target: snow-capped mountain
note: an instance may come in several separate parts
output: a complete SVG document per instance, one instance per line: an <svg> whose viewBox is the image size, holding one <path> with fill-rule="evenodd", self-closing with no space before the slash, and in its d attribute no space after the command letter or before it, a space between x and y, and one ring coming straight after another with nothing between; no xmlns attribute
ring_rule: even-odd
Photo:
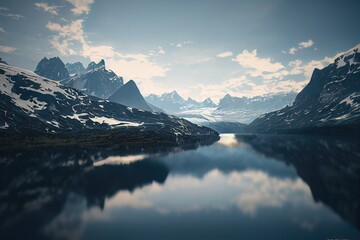
<svg viewBox="0 0 360 240"><path fill-rule="evenodd" d="M249 123L255 119L263 114L277 110L292 104L296 96L296 92L290 92L288 93L266 94L266 95L251 97L252 98L244 97L233 97L227 93L220 101L218 107L214 112L214 115L222 116L221 121L238 121L242 123Z"/></svg>
<svg viewBox="0 0 360 240"><path fill-rule="evenodd" d="M119 88L123 86L123 78L118 76L112 71L106 69L104 60L101 60L99 63L91 62L86 69L86 72L80 75L76 75L68 79L63 80L62 83L67 86L80 90L89 95L95 96L104 99L106 99L116 92Z"/></svg>
<svg viewBox="0 0 360 240"><path fill-rule="evenodd" d="M0 128L1 136L6 136L6 139L22 136L34 138L39 137L49 139L65 137L98 141L105 140L117 143L136 142L140 143L163 142L164 144L173 143L179 140L185 140L198 139L204 136L216 137L217 133L207 128L195 125L183 119L161 113L154 113L127 107L123 105L92 97L80 91L64 86L58 82L41 77L33 72L13 66L0 63Z"/></svg>
<svg viewBox="0 0 360 240"><path fill-rule="evenodd" d="M170 93L165 93L159 96L159 95L152 94L146 97L145 96L146 101L162 109L168 113L173 114L178 112L182 110L180 109L185 106L186 101L175 91L174 91Z"/></svg>
<svg viewBox="0 0 360 240"><path fill-rule="evenodd" d="M359 128L360 118L360 43L358 45L335 59L334 62L321 70L315 69L309 83L297 96L293 105L289 106L277 111L266 114L253 121L249 126L249 131L266 132L299 131L309 129L319 128L350 127Z"/></svg>
<svg viewBox="0 0 360 240"><path fill-rule="evenodd" d="M284 107L291 104L294 100L296 96L296 92L271 94L249 98L245 97L233 97L227 93L220 101L218 106L209 98L208 98L201 102L199 102L189 97L186 101L175 91L169 93L165 93L160 96L152 94L145 98L150 103L163 109L167 112L187 119L190 121L198 123L209 122L232 122L249 123L261 115Z"/></svg>
<svg viewBox="0 0 360 240"><path fill-rule="evenodd" d="M85 73L85 69L82 63L80 62L77 62L73 63L66 63L65 66L69 73L71 77L72 77L76 75L80 76L81 75L84 73Z"/></svg>
<svg viewBox="0 0 360 240"><path fill-rule="evenodd" d="M108 100L114 102L122 104L126 106L127 106L144 110L149 111L153 111L153 109L148 105L143 97L140 92L136 84L133 80L129 80L125 85L121 87L112 95L108 98Z"/></svg>
<svg viewBox="0 0 360 240"><path fill-rule="evenodd" d="M211 98L206 98L204 101L199 104L199 107L205 108L210 107L217 107L217 105L213 102Z"/></svg>
<svg viewBox="0 0 360 240"><path fill-rule="evenodd" d="M70 77L69 73L61 59L58 57L49 58L44 57L38 64L36 68L35 73L41 76L54 80L62 80Z"/></svg>
<svg viewBox="0 0 360 240"><path fill-rule="evenodd" d="M152 94L146 97L145 96L146 101L153 105L165 110L167 112L175 115L183 112L189 110L195 109L212 107L216 107L216 106L210 98L205 99L203 102L199 102L195 100L190 97L186 100L175 91L168 93L161 94L163 95L158 95Z"/></svg>

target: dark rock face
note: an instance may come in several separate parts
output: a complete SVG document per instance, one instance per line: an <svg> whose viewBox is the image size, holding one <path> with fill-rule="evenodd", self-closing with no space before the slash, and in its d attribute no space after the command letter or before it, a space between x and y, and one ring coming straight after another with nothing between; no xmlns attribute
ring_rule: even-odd
<svg viewBox="0 0 360 240"><path fill-rule="evenodd" d="M1 81L0 90L0 140L6 141L14 137L21 136L34 138L39 137L55 138L60 137L80 139L104 140L122 143L130 142L142 144L154 142L174 143L180 141L185 141L201 137L219 136L216 132L205 127L201 127L179 118L160 113L153 113L127 107L123 105L95 98L51 80L42 78L30 71L0 63L0 77Z"/></svg>
<svg viewBox="0 0 360 240"><path fill-rule="evenodd" d="M147 111L152 111L152 108L148 105L143 97L140 92L136 84L133 80L131 80L128 82L114 93L114 94L109 97L109 101L115 102L127 106L140 109Z"/></svg>
<svg viewBox="0 0 360 240"><path fill-rule="evenodd" d="M333 63L321 70L315 69L309 83L298 95L293 105L274 112L266 114L253 121L249 126L249 131L260 132L272 132L303 131L307 129L322 128L338 128L347 127L359 129L360 122L360 44L334 60Z"/></svg>
<svg viewBox="0 0 360 240"><path fill-rule="evenodd" d="M83 74L78 74L70 78L63 81L62 82L64 85L80 90L86 94L101 98L106 99L110 96L121 87L123 86L123 78L118 76L112 71L105 68L105 61L101 60L99 63L91 62L88 66Z"/></svg>
<svg viewBox="0 0 360 240"><path fill-rule="evenodd" d="M62 80L70 77L69 73L61 59L58 57L47 59L45 56L38 64L36 68L35 73L43 77L45 77L54 80Z"/></svg>
<svg viewBox="0 0 360 240"><path fill-rule="evenodd" d="M85 74L85 69L82 63L78 62L77 62L70 64L71 63L67 63L65 66L68 71L70 75L71 76L79 75L77 76L79 76L83 74L84 72Z"/></svg>

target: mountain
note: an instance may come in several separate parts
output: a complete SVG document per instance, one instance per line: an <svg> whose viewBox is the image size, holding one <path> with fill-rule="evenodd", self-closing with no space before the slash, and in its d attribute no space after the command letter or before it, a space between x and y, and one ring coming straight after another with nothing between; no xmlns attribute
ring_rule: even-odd
<svg viewBox="0 0 360 240"><path fill-rule="evenodd" d="M0 63L7 64L7 62L1 58L0 59Z"/></svg>
<svg viewBox="0 0 360 240"><path fill-rule="evenodd" d="M91 142L90 143L108 142L120 144L175 144L186 141L193 141L206 138L218 138L218 134L211 129L193 124L186 120L160 113L153 113L127 107L123 105L92 97L72 88L67 87L57 82L41 77L30 71L13 66L0 63L0 77L1 81L0 90L0 139L2 143L20 140L33 144L37 141L51 143Z"/></svg>
<svg viewBox="0 0 360 240"><path fill-rule="evenodd" d="M54 80L62 80L70 77L69 73L61 59L58 57L47 59L45 56L38 64L36 68L35 73L41 76Z"/></svg>
<svg viewBox="0 0 360 240"><path fill-rule="evenodd" d="M233 97L229 94L226 94L220 101L218 106L210 98L206 98L203 102L199 102L189 97L186 101L175 91L169 93L165 93L160 96L153 94L150 95L145 98L151 104L163 109L167 112L187 119L190 121L198 123L211 122L239 122L247 124L249 123L261 115L272 111L280 109L288 105L292 104L296 96L296 92L271 94L249 98L245 97Z"/></svg>
<svg viewBox="0 0 360 240"><path fill-rule="evenodd" d="M144 110L149 111L153 111L152 109L147 103L141 94L136 84L133 80L129 80L125 85L120 88L112 95L108 98L108 100L114 102L122 104L126 106L127 106Z"/></svg>
<svg viewBox="0 0 360 240"><path fill-rule="evenodd" d="M71 76L79 75L77 76L79 76L83 74L84 72L85 74L85 69L82 63L80 62L76 62L74 63L66 63L65 66L68 71L70 75Z"/></svg>
<svg viewBox="0 0 360 240"><path fill-rule="evenodd" d="M291 92L287 93L267 94L266 95L251 97L252 98L244 97L234 97L227 93L220 101L218 107L213 114L217 116L222 116L221 119L223 121L237 121L243 123L249 123L258 117L266 113L271 112L292 104L296 96L296 92Z"/></svg>
<svg viewBox="0 0 360 240"><path fill-rule="evenodd" d="M81 75L76 75L68 79L61 81L64 85L80 90L89 95L95 96L104 99L106 99L116 92L119 88L123 86L123 78L118 76L112 71L106 69L104 60L101 60L99 63L91 62L86 69L86 71Z"/></svg>
<svg viewBox="0 0 360 240"><path fill-rule="evenodd" d="M199 102L195 100L190 97L186 100L175 91L174 91L170 93L165 93L159 96L159 95L152 94L146 97L145 96L146 101L153 105L165 110L166 112L177 115L178 114L182 114L184 111L205 108L212 107L216 107L216 106L210 98L205 99L203 102Z"/></svg>
<svg viewBox="0 0 360 240"><path fill-rule="evenodd" d="M342 128L354 128L359 129L360 121L360 43L357 46L342 54L334 60L334 62L321 70L315 69L309 82L305 88L298 94L293 105L264 115L253 121L249 126L249 131L264 132L278 132L301 131L317 129Z"/></svg>
<svg viewBox="0 0 360 240"><path fill-rule="evenodd" d="M182 110L180 109L186 105L186 101L175 91L174 91L170 93L165 93L160 96L154 94L148 95L150 96L145 97L146 101L153 105L160 108L164 110L168 113L169 113L173 114Z"/></svg>
<svg viewBox="0 0 360 240"><path fill-rule="evenodd" d="M199 107L204 107L202 108L211 107L217 107L217 105L210 99L212 98L207 98L202 102L200 103Z"/></svg>

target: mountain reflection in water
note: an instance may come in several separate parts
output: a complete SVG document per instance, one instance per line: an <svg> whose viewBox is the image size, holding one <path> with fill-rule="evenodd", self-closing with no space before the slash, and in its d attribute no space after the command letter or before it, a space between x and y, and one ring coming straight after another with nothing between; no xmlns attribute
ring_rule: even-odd
<svg viewBox="0 0 360 240"><path fill-rule="evenodd" d="M120 149L115 147L11 149L1 150L0 165L1 188L0 193L0 239L21 239L27 237L33 239L146 239L150 236L157 239L270 239L287 237L293 239L359 238L360 146L358 139L270 135L240 135L226 134L217 142L211 145L200 146L196 144L172 148L156 148Z"/></svg>

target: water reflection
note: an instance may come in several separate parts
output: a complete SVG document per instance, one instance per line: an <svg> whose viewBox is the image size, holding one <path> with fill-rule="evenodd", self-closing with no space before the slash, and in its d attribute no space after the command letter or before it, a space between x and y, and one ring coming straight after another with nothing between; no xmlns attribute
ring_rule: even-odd
<svg viewBox="0 0 360 240"><path fill-rule="evenodd" d="M360 237L359 231L347 223L359 228L359 192L360 146L356 139L326 139L322 137L233 135L223 135L220 141L210 146L188 145L183 147L151 149L121 149L112 147L33 149L11 150L3 151L0 160L1 187L0 194L0 239L10 239L29 237L36 239L148 239L151 235L158 239L281 239L285 235L292 239L325 239L331 237L338 237L354 239Z"/></svg>
<svg viewBox="0 0 360 240"><path fill-rule="evenodd" d="M360 141L358 137L352 138L341 138L332 136L320 137L310 136L306 137L292 136L274 136L266 135L252 136L240 135L236 137L241 141L245 142L261 153L295 167L299 176L308 184L311 190L314 200L322 202L331 208L338 214L358 228L360 228Z"/></svg>

